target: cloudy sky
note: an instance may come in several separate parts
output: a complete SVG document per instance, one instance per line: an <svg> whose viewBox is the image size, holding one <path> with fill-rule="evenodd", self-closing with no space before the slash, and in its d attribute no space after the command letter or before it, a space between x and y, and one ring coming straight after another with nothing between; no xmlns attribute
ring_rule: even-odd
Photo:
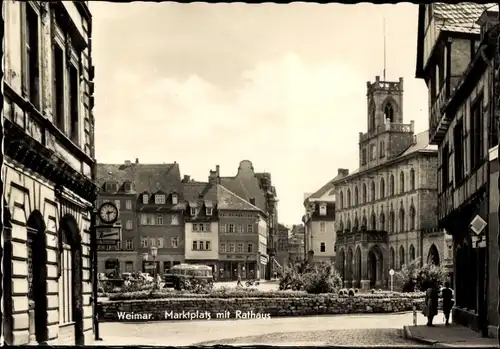
<svg viewBox="0 0 500 349"><path fill-rule="evenodd" d="M287 5L140 3L120 4L92 1L91 8L94 19L93 50L96 73L96 141L98 161L117 163L138 158L141 163L179 162L182 173L206 181L210 170L220 165L222 176L235 176L240 160L251 160L257 172L270 171L280 199L279 216L284 224L299 223L303 212L303 193L315 191L335 176L339 167L356 169L358 161L358 133L366 130L366 82L383 75L383 23L385 18L387 50L387 80L405 79L404 121L415 120L417 132L427 129L427 101L425 83L414 78L416 51L417 5L407 4L390 5L292 4Z"/></svg>

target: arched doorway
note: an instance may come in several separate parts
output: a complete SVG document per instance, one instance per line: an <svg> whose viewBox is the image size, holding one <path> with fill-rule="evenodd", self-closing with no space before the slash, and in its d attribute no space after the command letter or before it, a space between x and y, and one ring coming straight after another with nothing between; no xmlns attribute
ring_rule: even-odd
<svg viewBox="0 0 500 349"><path fill-rule="evenodd" d="M362 259L361 250L359 246L356 248L355 257L355 284L356 282L355 287L361 287L361 265Z"/></svg>
<svg viewBox="0 0 500 349"><path fill-rule="evenodd" d="M405 250L403 246L403 245L400 246L399 255L399 269L402 269L405 264Z"/></svg>
<svg viewBox="0 0 500 349"><path fill-rule="evenodd" d="M8 345L13 343L13 323L12 312L13 308L12 299L12 282L6 282L6 280L12 280L12 266L11 262L12 250L12 244L11 239L12 233L11 214L5 198L4 200L4 211L2 236L3 244L3 250L2 275L2 294L2 315L0 318L1 323L0 323L3 335L4 342Z"/></svg>
<svg viewBox="0 0 500 349"><path fill-rule="evenodd" d="M62 324L70 322L74 322L75 336L75 345L84 345L83 303L82 286L82 254L81 237L77 223L74 217L68 214L61 219L60 226L60 252L61 256L60 261L59 300L59 319Z"/></svg>
<svg viewBox="0 0 500 349"><path fill-rule="evenodd" d="M339 253L339 270L341 277L344 282L345 279L345 258L345 252L343 248L342 248Z"/></svg>
<svg viewBox="0 0 500 349"><path fill-rule="evenodd" d="M395 261L396 259L395 255L395 251L393 247L391 247L390 250L390 267L391 269L395 269Z"/></svg>
<svg viewBox="0 0 500 349"><path fill-rule="evenodd" d="M46 239L45 233L46 228L43 217L39 211L33 211L30 215L27 222L27 244L28 266L28 298L30 302L30 311L34 311L35 328L30 330L30 335L34 335L38 343L44 343L48 340L47 321L47 288L46 284L47 272L46 262L47 264Z"/></svg>
<svg viewBox="0 0 500 349"><path fill-rule="evenodd" d="M368 255L368 278L370 282L370 288L382 286L384 278L384 271L383 254L379 246L375 245L369 250Z"/></svg>
<svg viewBox="0 0 500 349"><path fill-rule="evenodd" d="M436 266L439 266L440 264L440 259L438 250L434 243L433 243L429 249L427 260L427 264L432 264Z"/></svg>

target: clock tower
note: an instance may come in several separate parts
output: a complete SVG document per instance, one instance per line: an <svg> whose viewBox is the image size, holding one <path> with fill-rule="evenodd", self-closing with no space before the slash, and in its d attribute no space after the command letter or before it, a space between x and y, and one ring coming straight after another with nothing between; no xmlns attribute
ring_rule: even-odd
<svg viewBox="0 0 500 349"><path fill-rule="evenodd" d="M412 144L414 131L414 120L408 124L404 124L403 115L403 78L399 78L398 82L381 81L377 75L374 82L367 82L367 121L368 129L366 133L360 132L359 137L359 167L361 171L381 164L400 154Z"/></svg>

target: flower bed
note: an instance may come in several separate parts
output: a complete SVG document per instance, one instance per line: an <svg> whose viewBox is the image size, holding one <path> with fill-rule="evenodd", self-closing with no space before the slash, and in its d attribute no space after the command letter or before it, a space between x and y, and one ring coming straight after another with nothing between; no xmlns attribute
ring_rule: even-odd
<svg viewBox="0 0 500 349"><path fill-rule="evenodd" d="M168 289L152 291L141 291L109 294L109 301L137 300L156 299L191 298L219 298L221 299L236 298L315 298L319 295L307 293L303 291L260 291L254 288L246 288L242 289L235 288L231 289L217 289L207 293L195 293L184 291L179 291ZM387 292L381 292L370 294L355 294L354 297L360 297L368 299L393 298L393 297L417 299L423 299L424 293L419 292L411 293ZM351 296L347 295L339 295L333 293L329 294L321 294L324 296L339 298L347 298Z"/></svg>

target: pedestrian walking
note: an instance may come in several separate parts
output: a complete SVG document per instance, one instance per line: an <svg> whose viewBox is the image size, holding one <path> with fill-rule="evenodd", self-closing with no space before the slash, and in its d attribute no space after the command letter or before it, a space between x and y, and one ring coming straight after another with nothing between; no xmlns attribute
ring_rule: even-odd
<svg viewBox="0 0 500 349"><path fill-rule="evenodd" d="M450 283L449 282L445 282L443 290L441 292L442 299L443 305L443 312L445 319L445 325L448 326L449 324L449 319L451 311L452 308L454 304L453 295L453 291L450 287Z"/></svg>
<svg viewBox="0 0 500 349"><path fill-rule="evenodd" d="M432 323L434 318L438 313L438 304L439 292L437 288L437 285L435 281L431 281L427 284L429 285L426 291L424 308L423 313L428 319L427 326L431 327L435 326Z"/></svg>
<svg viewBox="0 0 500 349"><path fill-rule="evenodd" d="M241 279L241 274L238 270L237 275L237 287L243 287L243 285Z"/></svg>

